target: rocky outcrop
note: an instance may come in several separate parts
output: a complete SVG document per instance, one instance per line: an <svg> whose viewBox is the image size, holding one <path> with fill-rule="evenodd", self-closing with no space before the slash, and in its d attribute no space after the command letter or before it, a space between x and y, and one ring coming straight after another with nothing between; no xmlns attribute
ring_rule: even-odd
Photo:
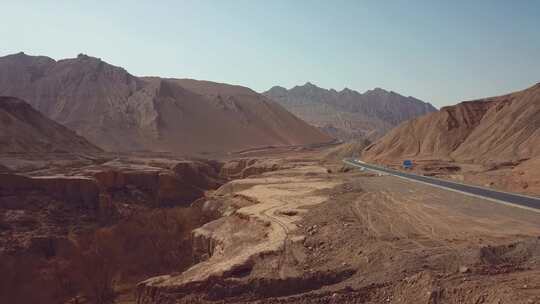
<svg viewBox="0 0 540 304"><path fill-rule="evenodd" d="M277 170L285 168L285 166L278 161L274 159L261 159L243 158L229 161L224 164L221 168L220 175L228 179L243 178Z"/></svg>
<svg viewBox="0 0 540 304"><path fill-rule="evenodd" d="M263 296L278 296L313 289L342 280L351 273L329 271L328 274L314 273L312 277L287 276L274 278L268 276L268 271L278 274L278 266L291 271L296 265L284 265L283 252L293 242L300 244L304 238L292 236L298 222L308 206L313 206L324 202L327 198L322 192L338 185L326 178L326 171L323 167L303 165L287 171L290 175L284 176L274 172L263 176L235 180L226 184L214 193L217 197L233 200L240 197L254 202L243 205L237 205L235 212L208 223L193 231L193 246L194 260L200 262L180 274L173 274L150 278L138 284L136 294L138 303L175 303L181 301L189 302L191 296L201 296L210 300L221 300L247 292ZM251 162L243 160L243 164Z"/></svg>
<svg viewBox="0 0 540 304"><path fill-rule="evenodd" d="M181 161L174 162L170 169L148 166L134 166L126 167L116 166L97 168L89 172L98 182L101 188L108 193L115 199L121 200L127 202L135 202L155 207L187 205L199 198L203 196L206 190L218 188L223 182L223 179L218 176L218 174L211 165L198 161Z"/></svg>
<svg viewBox="0 0 540 304"><path fill-rule="evenodd" d="M94 210L98 210L99 204L99 187L95 180L85 177L57 176L29 177L13 174L0 174L0 197L7 198L30 195L37 192L42 195L50 196L56 199L88 209Z"/></svg>
<svg viewBox="0 0 540 304"><path fill-rule="evenodd" d="M0 173L0 252L25 252L47 257L54 254L58 247L62 245L70 233L78 233L95 229L100 226L113 224L138 212L160 207L188 206L196 200L205 196L205 191L219 187L224 181L214 169L215 162L149 159L135 158L129 163L129 159L115 160L102 164L77 168L71 168L70 175L54 175L46 170L36 171L41 176L33 176L10 173ZM162 167L146 165L140 163L154 163ZM59 168L49 168L52 172Z"/></svg>
<svg viewBox="0 0 540 304"><path fill-rule="evenodd" d="M307 124L267 98L245 87L186 79L165 79L154 77L135 77L122 68L111 65L99 59L80 54L77 58L56 61L47 57L30 56L20 53L0 58L0 95L9 95L27 100L33 107L50 118L74 130L107 151L166 151L189 154L220 153L259 147L298 145L330 142L330 138L315 128Z"/></svg>
<svg viewBox="0 0 540 304"><path fill-rule="evenodd" d="M177 163L171 168L173 172L183 180L188 181L196 187L203 189L206 188L215 188L219 186L223 182L217 177L218 172L216 169L215 164L211 163L206 163L198 161L183 161Z"/></svg>
<svg viewBox="0 0 540 304"><path fill-rule="evenodd" d="M376 139L398 124L406 120L432 112L437 110L431 105L412 97L406 97L391 91L387 91L379 88L362 93L346 88L339 92L333 89L327 90L316 86L308 82L302 86L296 86L288 90L282 87L274 87L262 94L281 104L287 109L299 117L334 137L342 140L361 139Z"/></svg>
<svg viewBox="0 0 540 304"><path fill-rule="evenodd" d="M192 241L193 259L198 263L208 260L214 253L217 247L218 252L223 250L223 244L224 240L218 235L214 233L214 230L222 224L225 220L223 218L211 222L206 224L202 227L193 230L192 235Z"/></svg>
<svg viewBox="0 0 540 304"><path fill-rule="evenodd" d="M457 105L443 108L439 111L404 123L370 146L363 153L363 158L369 161L390 162L406 158L419 159L433 159L465 162L490 163L502 163L521 160L539 156L540 152L540 83L528 89L507 95L472 101L463 102Z"/></svg>
<svg viewBox="0 0 540 304"><path fill-rule="evenodd" d="M101 150L76 133L46 117L34 109L26 102L17 98L0 96L0 152L100 152Z"/></svg>
<svg viewBox="0 0 540 304"><path fill-rule="evenodd" d="M73 231L82 231L99 223L107 223L115 214L115 209L113 205L107 203L107 197L101 196L98 184L94 179L81 176L53 176L31 177L14 174L0 174L0 227L0 253L15 253L22 252L48 258L55 255L58 249L68 243L67 234Z"/></svg>
<svg viewBox="0 0 540 304"><path fill-rule="evenodd" d="M258 161L255 159L240 159L236 160L233 160L226 163L224 165L221 169L220 174L221 175L228 178L242 177L242 171L246 168L256 163Z"/></svg>

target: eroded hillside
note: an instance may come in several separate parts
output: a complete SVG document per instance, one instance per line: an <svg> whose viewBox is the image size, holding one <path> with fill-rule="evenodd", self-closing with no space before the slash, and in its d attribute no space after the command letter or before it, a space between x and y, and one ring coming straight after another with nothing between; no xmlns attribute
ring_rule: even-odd
<svg viewBox="0 0 540 304"><path fill-rule="evenodd" d="M221 153L260 147L317 144L331 142L331 138L293 115L279 105L245 87L202 81L171 79L152 77L135 77L122 68L111 65L99 59L81 54L76 58L56 61L47 57L19 54L0 57L0 94L24 99L46 116L70 128L97 145L109 151L160 151L193 154Z"/></svg>

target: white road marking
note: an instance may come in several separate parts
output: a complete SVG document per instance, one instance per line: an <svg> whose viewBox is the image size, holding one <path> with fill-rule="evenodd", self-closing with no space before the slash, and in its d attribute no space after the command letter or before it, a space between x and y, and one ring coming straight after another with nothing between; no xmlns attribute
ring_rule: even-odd
<svg viewBox="0 0 540 304"><path fill-rule="evenodd" d="M367 167L360 167L373 172L382 173L403 179L446 190L458 193L472 197L478 198L501 204L512 207L515 207L538 213L540 213L540 209L537 209L508 202L475 194L470 193L439 185L426 182L410 178L403 176L397 175ZM356 167L360 166L365 163L359 160L355 161L359 164L356 164L347 160L343 160L343 162ZM500 191L496 191L499 192L509 194L516 195L512 193ZM517 195L521 196L536 199L536 198L524 195ZM487 190L493 191L493 189L489 189L480 187L477 187ZM458 184L472 187L476 187L459 183L455 183ZM426 176L421 176L434 180L434 179Z"/></svg>

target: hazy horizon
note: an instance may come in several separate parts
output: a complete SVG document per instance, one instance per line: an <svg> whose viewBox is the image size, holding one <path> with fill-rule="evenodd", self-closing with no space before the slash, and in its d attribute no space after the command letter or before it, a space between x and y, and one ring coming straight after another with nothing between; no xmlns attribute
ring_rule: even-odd
<svg viewBox="0 0 540 304"><path fill-rule="evenodd" d="M101 58L111 64L121 66L134 75L200 79L246 86L260 93L277 85L289 88L309 82L323 88L341 90L346 87L361 92L378 87L429 102L438 107L476 98L498 95L526 88L540 81L540 34L540 2L532 1L509 2L505 1L446 2L438 1L395 1L391 3L340 1L331 3L320 1L273 2L249 1L222 2L214 1L192 1L134 4L126 1L110 3L99 1L91 5L81 3L42 1L3 4L7 26L0 28L3 41L0 56L21 52L31 55L44 55L55 59L72 58L82 53Z"/></svg>

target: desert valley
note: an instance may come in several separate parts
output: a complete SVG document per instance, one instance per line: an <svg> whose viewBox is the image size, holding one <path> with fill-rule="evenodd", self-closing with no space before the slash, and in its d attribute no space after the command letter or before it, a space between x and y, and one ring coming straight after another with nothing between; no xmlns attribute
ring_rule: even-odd
<svg viewBox="0 0 540 304"><path fill-rule="evenodd" d="M309 304L381 304L540 304L540 125L539 4L533 1L510 2L376 1L240 1L100 2L92 4L44 1L4 3L6 26L1 28L4 49L0 50L0 304Z"/></svg>
<svg viewBox="0 0 540 304"><path fill-rule="evenodd" d="M349 156L400 170L402 159L413 159L414 173L536 196L540 195L540 107L540 84L508 95L464 102L437 110L427 103L379 89L365 93L326 91L310 84L289 91L275 88L261 95L245 87L205 81L133 76L123 69L86 55L60 61L21 53L0 58L0 153L0 243L2 278L0 294L5 303L464 303L534 303L540 299L540 213L444 190L342 164ZM308 121L311 125L284 109L278 102Z"/></svg>

